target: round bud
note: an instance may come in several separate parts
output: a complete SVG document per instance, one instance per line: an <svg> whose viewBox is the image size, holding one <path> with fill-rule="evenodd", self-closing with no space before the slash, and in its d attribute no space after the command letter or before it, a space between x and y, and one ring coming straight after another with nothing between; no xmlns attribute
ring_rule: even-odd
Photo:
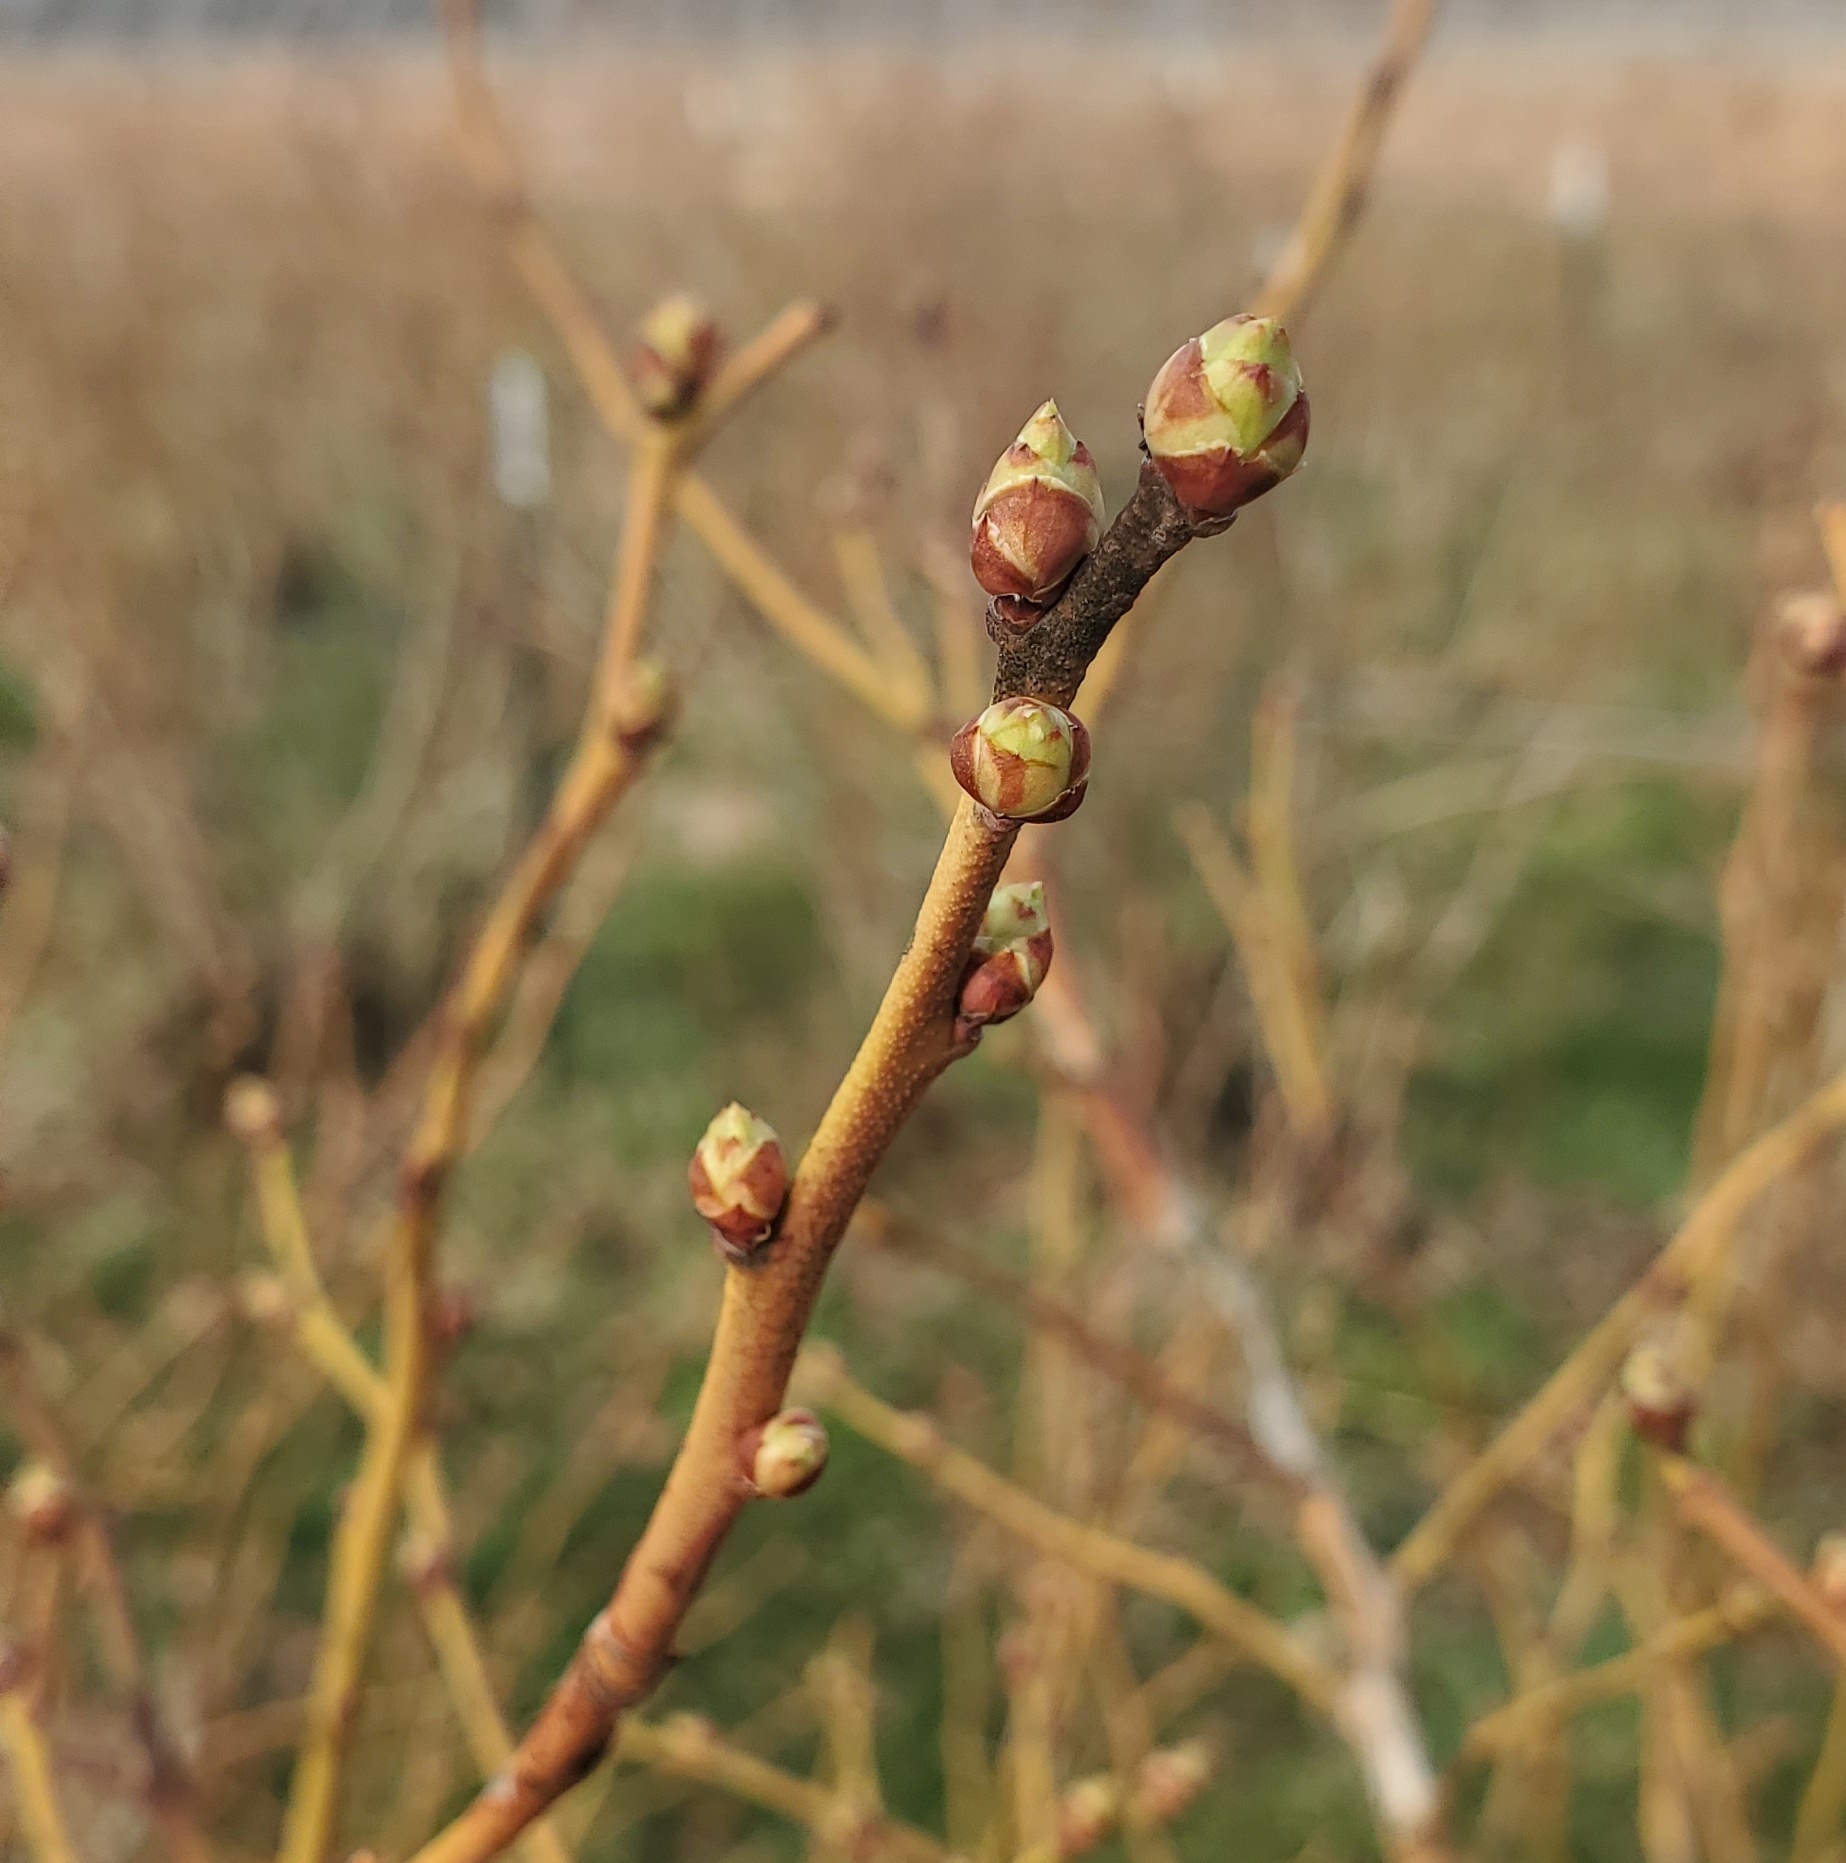
<svg viewBox="0 0 1846 1863"><path fill-rule="evenodd" d="M266 1327L280 1325L290 1318L292 1305L287 1287L281 1276L270 1270L252 1269L238 1275L235 1285L235 1300L238 1309L250 1323Z"/></svg>
<svg viewBox="0 0 1846 1863"><path fill-rule="evenodd" d="M1695 1409L1694 1394L1668 1342L1645 1339L1633 1347L1624 1361L1620 1376L1621 1391L1628 1405L1631 1426L1642 1439L1675 1454L1683 1452Z"/></svg>
<svg viewBox="0 0 1846 1863"><path fill-rule="evenodd" d="M797 1497L815 1484L825 1470L829 1454L829 1440L824 1424L809 1409L794 1408L781 1411L745 1438L745 1464L749 1486L756 1495L774 1500Z"/></svg>
<svg viewBox="0 0 1846 1863"><path fill-rule="evenodd" d="M1836 1529L1824 1533L1816 1544L1810 1571L1813 1584L1829 1607L1846 1615L1846 1533Z"/></svg>
<svg viewBox="0 0 1846 1863"><path fill-rule="evenodd" d="M64 1539L76 1517L76 1501L68 1482L46 1463L35 1461L25 1464L15 1476L7 1491L7 1509L20 1524L28 1543L46 1546Z"/></svg>
<svg viewBox="0 0 1846 1863"><path fill-rule="evenodd" d="M714 1117L696 1149L687 1174L694 1207L710 1225L728 1255L743 1257L769 1238L788 1192L789 1176L785 1155L777 1135L768 1124L734 1101Z"/></svg>
<svg viewBox="0 0 1846 1863"><path fill-rule="evenodd" d="M223 1104L223 1117L226 1128L239 1142L252 1146L272 1142L280 1135L281 1123L279 1103L274 1089L268 1081L256 1075L242 1075L233 1080L227 1089Z"/></svg>
<svg viewBox="0 0 1846 1863"><path fill-rule="evenodd" d="M647 660L632 664L617 685L610 701L609 724L622 748L632 752L646 749L659 739L671 724L677 707L677 692L671 676L658 662Z"/></svg>
<svg viewBox="0 0 1846 1863"><path fill-rule="evenodd" d="M1215 1764L1209 1743L1199 1738L1149 1752L1136 1771L1130 1796L1130 1814L1137 1822L1164 1826L1181 1816L1197 1799L1209 1784Z"/></svg>
<svg viewBox="0 0 1846 1863"><path fill-rule="evenodd" d="M951 767L960 787L995 815L1014 820L1057 821L1073 813L1082 799L1090 758L1089 734L1079 720L1057 706L1033 698L1017 697L998 701L961 729L951 743Z"/></svg>
<svg viewBox="0 0 1846 1863"><path fill-rule="evenodd" d="M1143 412L1143 432L1148 452L1182 506L1204 517L1226 518L1291 474L1300 462L1308 438L1309 406L1286 332L1274 319L1238 314L1184 344L1160 369L1149 387Z"/></svg>
<svg viewBox="0 0 1846 1863"><path fill-rule="evenodd" d="M710 378L720 357L722 343L715 321L703 301L691 293L676 293L655 304L640 321L637 345L630 358L630 371L638 399L650 415L664 419L687 411Z"/></svg>
<svg viewBox="0 0 1846 1863"><path fill-rule="evenodd" d="M1060 1858L1073 1859L1095 1849L1109 1837L1119 1821L1123 1796L1116 1782L1107 1775L1092 1775L1073 1782L1061 1796L1057 1810L1057 1848Z"/></svg>
<svg viewBox="0 0 1846 1863"><path fill-rule="evenodd" d="M998 887L992 895L963 978L958 1004L958 1020L971 1027L993 1025L1009 1019L1029 1004L1047 973L1054 949L1043 883L1032 881Z"/></svg>
<svg viewBox="0 0 1846 1863"><path fill-rule="evenodd" d="M1048 602L1097 543L1106 514L1099 477L1088 449L1073 435L1051 399L1042 404L996 464L974 507L970 560L976 580L990 595L1039 604Z"/></svg>
<svg viewBox="0 0 1846 1863"><path fill-rule="evenodd" d="M1805 678L1838 680L1846 676L1846 614L1832 591L1815 590L1786 596L1777 609L1775 622L1777 641L1792 670Z"/></svg>

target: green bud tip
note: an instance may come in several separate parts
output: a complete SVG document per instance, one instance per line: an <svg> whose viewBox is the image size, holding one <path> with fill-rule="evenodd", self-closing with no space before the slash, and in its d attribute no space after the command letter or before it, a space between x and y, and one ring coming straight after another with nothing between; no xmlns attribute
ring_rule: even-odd
<svg viewBox="0 0 1846 1863"><path fill-rule="evenodd" d="M1070 431L1052 399L1043 403L994 467L975 505L969 558L977 581L991 596L1040 605L1048 602L1097 543L1106 514L1099 476L1088 448Z"/></svg>
<svg viewBox="0 0 1846 1863"><path fill-rule="evenodd" d="M1089 735L1079 720L1059 707L1037 699L1018 697L997 701L958 732L951 746L951 767L962 789L994 814L1012 820L1060 820L1074 811L1082 798L1090 759Z"/></svg>

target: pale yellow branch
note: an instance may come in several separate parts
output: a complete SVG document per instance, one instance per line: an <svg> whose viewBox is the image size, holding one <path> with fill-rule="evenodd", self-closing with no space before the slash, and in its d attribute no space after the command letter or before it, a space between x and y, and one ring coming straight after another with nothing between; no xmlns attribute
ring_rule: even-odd
<svg viewBox="0 0 1846 1863"><path fill-rule="evenodd" d="M4 1749L10 1772L15 1806L35 1863L78 1863L59 1799L45 1740L18 1686L0 1693L0 1748Z"/></svg>

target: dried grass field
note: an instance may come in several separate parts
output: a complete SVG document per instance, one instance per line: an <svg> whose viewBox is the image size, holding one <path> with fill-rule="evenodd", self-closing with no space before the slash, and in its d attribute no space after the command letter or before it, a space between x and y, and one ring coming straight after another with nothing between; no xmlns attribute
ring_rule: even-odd
<svg viewBox="0 0 1846 1863"><path fill-rule="evenodd" d="M1846 499L1846 52L1749 62L1440 39L1405 96L1355 235L1292 328L1314 415L1300 473L1162 573L1123 629L1084 810L1054 834L1061 973L1081 982L1107 1073L1072 1076L1022 1016L944 1076L893 1145L823 1294L806 1392L832 1423L832 1465L811 1496L747 1513L690 1614L648 1717L551 1823L588 1860L1075 1856L1082 1781L1114 1780L1105 1839L1136 1863L1376 1855L1351 1729L1162 1593L1036 1541L936 1450L946 1441L1067 1522L1183 1560L1337 1668L1342 1616L1297 1541L1288 1495L1247 1480L1152 1387L1236 1411L1262 1371L1124 1194L1115 1118L1208 1206L1214 1245L1265 1284L1294 1382L1370 1542L1386 1556L1649 1263L1725 1164L1846 1065L1846 686L1789 684L1772 617L1831 574L1816 504ZM0 68L0 815L11 835L0 988L0 1469L43 1458L43 1410L124 1573L141 1674L225 1860L272 1855L309 1692L328 1561L363 1435L280 1311L248 1159L220 1115L239 1074L273 1081L336 1324L376 1348L380 1253L448 978L572 754L632 479L462 158L448 78L435 52L9 54ZM438 1255L450 1340L430 1407L454 1506L441 1597L464 1601L514 1727L544 1699L646 1520L699 1388L722 1276L685 1194L686 1158L715 1108L736 1097L798 1141L814 1131L906 941L942 831L915 749L984 703L986 646L961 528L990 463L1048 394L1093 449L1114 511L1136 479L1135 406L1160 358L1253 293L1350 98L1358 55L1043 47L1001 39L934 62L889 52L493 54L492 69L540 218L612 333L690 285L739 343L795 296L825 299L839 322L715 433L702 470L802 591L860 628L892 679L926 661L921 739L795 654L684 525L664 540L649 636L684 696L651 771L586 845L488 1044ZM1409 1679L1456 1855L1728 1862L1839 1857L1846 1768L1841 1652L1763 1577L1768 1540L1801 1572L1846 1518L1846 1289L1840 1172L1818 1126L1673 1298L1644 1285L1702 1351L1691 1461L1637 1444L1606 1373L1407 1590ZM0 1608L52 1766L83 1863L158 1855L164 1832L120 1650L83 1618L87 1543L47 1566L21 1502L0 1537ZM405 1858L473 1793L482 1769L437 1670L416 1548L386 1588L357 1710L337 1843ZM549 493L518 509L495 491L488 382L519 351L546 380ZM0 1788L0 1849L46 1857L14 1771ZM1698 1512L1707 1477L1750 1518L1753 1566ZM924 1449L866 1395L934 1417Z"/></svg>

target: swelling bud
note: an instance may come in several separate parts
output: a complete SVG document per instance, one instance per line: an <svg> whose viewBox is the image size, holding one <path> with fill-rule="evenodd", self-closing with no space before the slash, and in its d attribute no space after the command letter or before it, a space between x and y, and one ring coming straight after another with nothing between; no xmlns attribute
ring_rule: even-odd
<svg viewBox="0 0 1846 1863"><path fill-rule="evenodd" d="M1683 1454L1695 1408L1694 1395L1669 1344L1656 1340L1643 1340L1631 1350L1620 1371L1620 1389L1628 1407L1632 1429L1644 1440L1673 1454Z"/></svg>
<svg viewBox="0 0 1846 1863"><path fill-rule="evenodd" d="M744 1461L750 1489L759 1497L773 1499L795 1498L814 1485L825 1469L829 1455L829 1439L824 1425L812 1411L793 1407L779 1413L746 1436Z"/></svg>
<svg viewBox="0 0 1846 1863"><path fill-rule="evenodd" d="M785 1154L773 1128L734 1101L714 1117L696 1148L687 1174L693 1205L711 1227L722 1251L732 1261L741 1261L770 1236L787 1194L789 1178Z"/></svg>
<svg viewBox="0 0 1846 1863"><path fill-rule="evenodd" d="M687 411L709 380L720 357L722 345L717 326L704 302L691 293L677 293L658 302L643 316L629 367L637 396L645 410L656 418L670 418Z"/></svg>
<svg viewBox="0 0 1846 1863"><path fill-rule="evenodd" d="M1030 1003L1047 973L1054 950L1043 882L1033 881L998 887L992 895L963 978L958 1005L958 1018L965 1027L976 1028L1005 1022Z"/></svg>
<svg viewBox="0 0 1846 1863"><path fill-rule="evenodd" d="M1047 604L1097 543L1106 514L1100 482L1090 451L1071 432L1051 399L1042 404L996 464L974 507L970 556L974 577L988 594L1036 607Z"/></svg>
<svg viewBox="0 0 1846 1863"><path fill-rule="evenodd" d="M1276 320L1240 314L1221 322L1183 346L1160 368L1148 390L1143 413L1143 433L1149 454L1181 505L1199 516L1225 519L1290 475L1300 463L1308 437L1309 406L1287 334Z"/></svg>
<svg viewBox="0 0 1846 1863"><path fill-rule="evenodd" d="M1037 699L1018 697L997 701L958 732L951 745L951 768L962 789L993 814L1009 820L1058 821L1073 813L1082 800L1090 758L1089 735L1079 720L1059 707Z"/></svg>

